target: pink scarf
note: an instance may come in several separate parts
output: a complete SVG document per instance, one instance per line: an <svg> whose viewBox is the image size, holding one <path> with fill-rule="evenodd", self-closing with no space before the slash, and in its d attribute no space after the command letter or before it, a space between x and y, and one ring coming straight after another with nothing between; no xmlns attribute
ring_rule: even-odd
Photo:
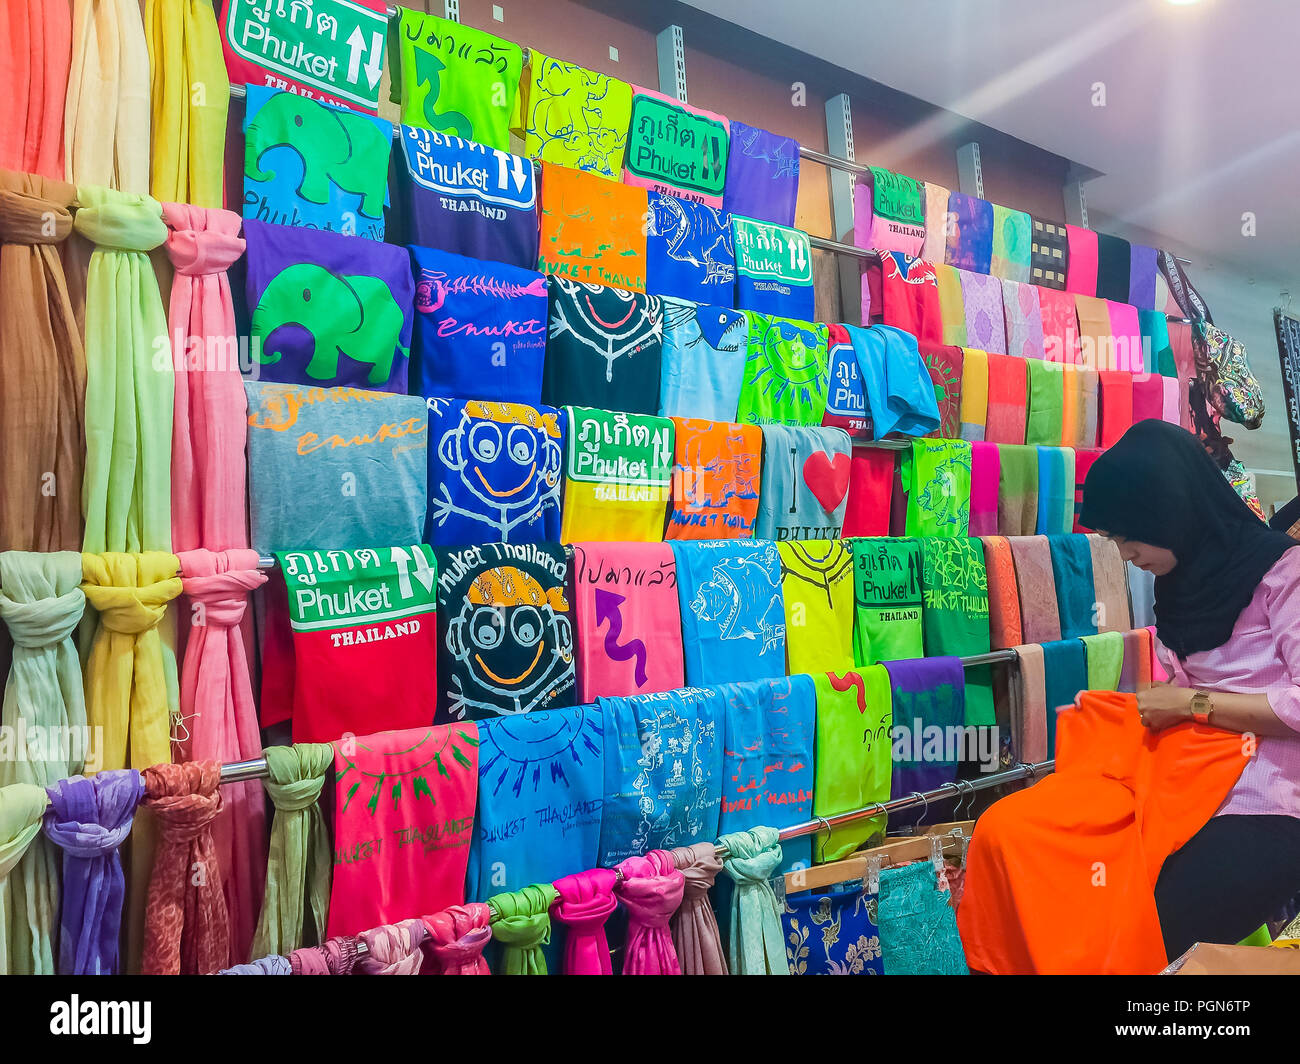
<svg viewBox="0 0 1300 1064"><path fill-rule="evenodd" d="M317 947L305 947L294 951L289 957L292 975L351 975L358 959L358 939L353 935L329 940Z"/></svg>
<svg viewBox="0 0 1300 1064"><path fill-rule="evenodd" d="M233 762L259 757L262 748L245 647L238 630L246 611L248 593L265 582L267 576L257 570L257 552L246 549L221 552L191 550L180 553L182 584L189 601L191 627L182 666L180 686L181 727L172 747L175 760ZM222 792L225 807L213 825L213 835L229 916L232 961L241 962L247 959L261 905L266 872L265 802L260 784L252 781L227 785Z"/></svg>
<svg viewBox="0 0 1300 1064"><path fill-rule="evenodd" d="M163 204L163 218L170 230L166 246L176 272L171 293L168 323L172 341L175 378L172 467L172 546L176 552L201 548L217 551L249 546L246 525L246 465L244 458L247 427L246 397L239 368L234 311L227 269L244 251L240 217L231 212L179 204Z"/></svg>
<svg viewBox="0 0 1300 1064"><path fill-rule="evenodd" d="M997 444L980 441L972 442L971 488L969 511L969 536L996 535L998 531L998 500L1000 477L1000 454Z"/></svg>
<svg viewBox="0 0 1300 1064"><path fill-rule="evenodd" d="M71 58L72 30L71 7L67 0L6 0L0 7L0 88L4 94L6 113L4 122L0 124L0 168L60 180L64 180L64 112Z"/></svg>
<svg viewBox="0 0 1300 1064"><path fill-rule="evenodd" d="M486 903L471 903L461 906L452 906L434 915L422 917L427 934L424 946L426 974L455 975L491 975L490 970L482 952L492 936L490 927L491 911Z"/></svg>
<svg viewBox="0 0 1300 1064"><path fill-rule="evenodd" d="M1099 260L1097 233L1089 229L1067 224L1068 261L1065 292L1095 297L1097 293Z"/></svg>
<svg viewBox="0 0 1300 1064"><path fill-rule="evenodd" d="M564 956L564 974L569 975L612 975L611 956L605 930L605 922L618 905L613 893L618 875L611 869L594 869L566 876L554 882L558 897L552 908L552 915L567 927Z"/></svg>
<svg viewBox="0 0 1300 1064"><path fill-rule="evenodd" d="M1140 324L1137 308L1131 305L1107 300L1106 304L1115 351L1115 360L1113 368L1127 370L1135 375L1144 373L1145 368L1145 358L1142 342Z"/></svg>
<svg viewBox="0 0 1300 1064"><path fill-rule="evenodd" d="M676 868L671 852L655 850L642 857L629 857L617 867L623 878L616 888L617 896L628 912L628 928L622 974L627 975L681 975L681 968L669 929L669 921L681 903L685 887L685 876Z"/></svg>
<svg viewBox="0 0 1300 1064"><path fill-rule="evenodd" d="M425 925L418 919L408 919L394 925L386 925L363 932L359 937L367 950L357 961L356 970L360 975L418 975L423 959L420 947L426 935Z"/></svg>

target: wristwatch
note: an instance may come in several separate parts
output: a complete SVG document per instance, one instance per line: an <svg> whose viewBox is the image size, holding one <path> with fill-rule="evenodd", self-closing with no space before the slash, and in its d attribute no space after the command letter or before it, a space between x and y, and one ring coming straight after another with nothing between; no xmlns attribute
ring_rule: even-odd
<svg viewBox="0 0 1300 1064"><path fill-rule="evenodd" d="M1192 719L1199 724L1208 725L1212 724L1210 718L1213 712L1213 701L1205 691L1197 690L1193 693L1190 703L1190 714Z"/></svg>

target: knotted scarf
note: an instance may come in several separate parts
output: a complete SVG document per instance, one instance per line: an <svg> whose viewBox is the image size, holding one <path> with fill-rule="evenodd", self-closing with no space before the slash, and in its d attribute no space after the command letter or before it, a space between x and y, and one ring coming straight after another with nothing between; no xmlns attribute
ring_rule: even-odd
<svg viewBox="0 0 1300 1064"><path fill-rule="evenodd" d="M119 972L119 937L125 894L125 881L119 849L131 830L136 809L145 792L142 776L134 770L115 770L98 774L90 779L78 776L60 781L47 788L51 804L44 821L45 835L63 851L62 864L63 890L60 911L58 970L60 975L111 975Z"/></svg>
<svg viewBox="0 0 1300 1064"><path fill-rule="evenodd" d="M747 831L722 835L718 842L728 850L722 866L736 885L732 895L728 953L731 972L738 975L790 975L782 937L779 906L769 880L783 862L778 830L764 825Z"/></svg>
<svg viewBox="0 0 1300 1064"><path fill-rule="evenodd" d="M502 957L505 975L548 975L546 958L543 949L550 941L551 923L549 909L558 896L555 887L549 884L533 884L519 891L498 894L489 899L488 904L496 914L491 924L492 936L504 946Z"/></svg>
<svg viewBox="0 0 1300 1064"><path fill-rule="evenodd" d="M358 939L367 948L356 964L356 973L364 975L418 975L423 961L420 946L427 932L421 919L412 918L393 925L386 925L362 932Z"/></svg>
<svg viewBox="0 0 1300 1064"><path fill-rule="evenodd" d="M157 818L159 835L148 893L142 969L143 974L209 974L229 964L229 930L211 826L223 806L219 790L220 762L206 761L178 765L162 764L144 769L145 805Z"/></svg>
<svg viewBox="0 0 1300 1064"><path fill-rule="evenodd" d="M85 669L85 702L89 726L102 729L101 769L142 768L171 761L164 646L157 628L166 611L166 604L182 592L178 557L164 552L82 554L83 588L89 605L97 612L97 623Z"/></svg>
<svg viewBox="0 0 1300 1064"><path fill-rule="evenodd" d="M973 536L996 535L998 530L998 501L1000 478L1000 452L997 444L981 441L972 444L969 532Z"/></svg>
<svg viewBox="0 0 1300 1064"><path fill-rule="evenodd" d="M1036 446L999 445L1000 471L998 517L999 532L1005 536L1032 535L1037 528L1039 459Z"/></svg>
<svg viewBox="0 0 1300 1064"><path fill-rule="evenodd" d="M227 270L244 252L245 242L239 235L241 221L235 213L164 202L161 215L169 230L165 247L175 270L168 314L175 378L171 471L173 487L171 503L172 548L179 551L201 548L217 551L249 546L246 528L246 465L243 458L247 434L247 401L240 372L232 295Z"/></svg>
<svg viewBox="0 0 1300 1064"><path fill-rule="evenodd" d="M85 447L83 414L86 382L85 352L58 247L74 228L69 207L77 196L74 186L59 181L0 169L0 303L6 310L0 317L0 466L5 482L5 505L0 508L0 550L79 550L81 546L80 493Z"/></svg>
<svg viewBox="0 0 1300 1064"><path fill-rule="evenodd" d="M989 373L987 352L971 348L964 350L964 355L960 406L961 438L971 442L984 440L988 409Z"/></svg>
<svg viewBox="0 0 1300 1064"><path fill-rule="evenodd" d="M1019 596L1023 638L1026 642L1040 643L1061 638L1060 618L1057 606L1057 594L1049 541L1045 535L1030 536L1011 536L1008 541L1014 559Z"/></svg>
<svg viewBox="0 0 1300 1064"><path fill-rule="evenodd" d="M16 738L14 752L0 761L0 786L18 782L48 787L64 777L81 772L88 758L94 767L100 751L90 746L78 655L71 637L83 615L85 596L80 588L81 556L73 551L48 554L4 552L0 554L0 618L7 627L14 644L12 662L6 683L0 724ZM10 971L52 975L56 967L52 946L55 939L59 887L57 851L38 838L14 875L0 885L0 911L9 916ZM69 736L60 758L58 735Z"/></svg>
<svg viewBox="0 0 1300 1064"><path fill-rule="evenodd" d="M266 575L257 569L257 552L247 549L225 551L193 550L179 553L184 591L189 601L191 626L183 663L180 694L181 736L175 743L176 760L239 762L260 756L261 740L244 643L239 630L250 592L266 581ZM265 802L257 781L230 784L223 790L224 810L212 828L229 912L232 956L240 959L249 956L265 873ZM254 950L251 956L288 951L299 943L289 947Z"/></svg>
<svg viewBox="0 0 1300 1064"><path fill-rule="evenodd" d="M359 939L354 936L340 936L327 941L320 946L295 950L289 957L293 975L351 975L357 963L359 954Z"/></svg>
<svg viewBox="0 0 1300 1064"><path fill-rule="evenodd" d="M75 217L75 230L94 244L86 280L86 469L81 495L86 522L84 549L89 552L171 550L170 492L174 381L166 321L157 280L148 253L167 239L159 202L148 197L83 186L77 192L82 205Z"/></svg>
<svg viewBox="0 0 1300 1064"><path fill-rule="evenodd" d="M105 186L131 193L146 194L149 187L150 107L149 100L150 59L138 0L73 0L71 67L69 71L64 129L65 159L68 179L79 185ZM193 90L186 84L186 94Z"/></svg>
<svg viewBox="0 0 1300 1064"><path fill-rule="evenodd" d="M605 929L606 920L617 907L614 891L618 873L609 869L595 869L561 877L553 885L558 895L551 914L567 928L564 951L564 975L612 975L611 955Z"/></svg>
<svg viewBox="0 0 1300 1064"><path fill-rule="evenodd" d="M150 68L152 72L152 194L159 200L184 202L207 208L221 208L223 199L224 154L229 96L229 85L215 13L209 0L147 0L145 10Z"/></svg>
<svg viewBox="0 0 1300 1064"><path fill-rule="evenodd" d="M1132 626L1127 579L1127 569L1118 547L1114 542L1095 534L1088 534L1087 539L1090 547L1095 599L1100 609L1098 616L1098 629L1102 632L1125 632Z"/></svg>
<svg viewBox="0 0 1300 1064"><path fill-rule="evenodd" d="M1026 443L1026 423L1029 404L1029 366L1046 364L1040 360L1032 361L1014 354L1004 355L989 353L987 357L987 404L984 439L990 443L1019 445Z"/></svg>
<svg viewBox="0 0 1300 1064"><path fill-rule="evenodd" d="M280 955L265 956L246 964L239 964L223 970L215 974L222 975L294 975L290 958Z"/></svg>
<svg viewBox="0 0 1300 1064"><path fill-rule="evenodd" d="M716 917L708 895L723 867L714 842L703 842L671 851L675 865L684 875L683 901L671 921L672 940L684 975L727 975L728 970Z"/></svg>
<svg viewBox="0 0 1300 1064"><path fill-rule="evenodd" d="M487 903L471 903L461 906L452 906L434 915L423 917L427 935L424 946L428 974L457 975L491 975L482 951L493 936L490 927L491 911Z"/></svg>
<svg viewBox="0 0 1300 1064"><path fill-rule="evenodd" d="M1013 743L1016 759L1031 764L1041 763L1048 758L1047 704L1046 699L1044 654L1042 645L1035 643L1014 647L1018 661L1014 674L1011 722Z"/></svg>
<svg viewBox="0 0 1300 1064"><path fill-rule="evenodd" d="M1038 485L1038 516L1036 530L1040 535L1068 533L1072 528L1074 519L1074 497L1075 485L1074 452L1071 448L1052 446L1039 446L1038 451L1039 464Z"/></svg>
<svg viewBox="0 0 1300 1064"><path fill-rule="evenodd" d="M5 884L10 874L19 863L32 843L40 834L42 817L49 799L43 787L22 783L16 783L0 788L0 888ZM11 921L5 911L7 900L5 892L0 891L0 974L23 974L14 970L7 928Z"/></svg>
<svg viewBox="0 0 1300 1064"><path fill-rule="evenodd" d="M994 650L1013 648L1023 641L1021 610L1015 564L1009 541L1004 536L980 536L983 545L988 585L991 645Z"/></svg>
<svg viewBox="0 0 1300 1064"><path fill-rule="evenodd" d="M1097 634L1094 580L1090 547L1085 536L1070 534L1052 534L1047 536L1056 591L1061 634L1065 639Z"/></svg>
<svg viewBox="0 0 1300 1064"><path fill-rule="evenodd" d="M622 861L617 868L622 877L615 889L619 900L629 914L622 975L681 975L682 971L669 929L669 921L681 903L685 888L685 876L675 865L672 854L664 850L652 850L643 857L635 856Z"/></svg>
<svg viewBox="0 0 1300 1064"><path fill-rule="evenodd" d="M329 837L319 800L334 754L330 744L299 744L287 747L269 747L263 752L269 768L265 787L274 807L262 908L250 951L255 957L270 952L289 953L307 941L322 941L326 932L332 858Z"/></svg>
<svg viewBox="0 0 1300 1064"><path fill-rule="evenodd" d="M0 6L0 86L7 109L6 121L0 131L0 166L61 181L64 176L64 111L71 54L71 10L66 0L15 0Z"/></svg>

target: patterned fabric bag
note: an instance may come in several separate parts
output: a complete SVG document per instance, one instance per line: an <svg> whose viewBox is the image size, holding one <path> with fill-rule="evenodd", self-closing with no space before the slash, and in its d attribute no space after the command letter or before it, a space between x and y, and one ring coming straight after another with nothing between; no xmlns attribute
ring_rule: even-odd
<svg viewBox="0 0 1300 1064"><path fill-rule="evenodd" d="M1199 371L1207 377L1207 392L1212 406L1220 415L1249 429L1257 429L1262 422L1265 410L1262 388L1250 368L1244 344L1202 319L1198 319L1194 327L1195 349Z"/></svg>

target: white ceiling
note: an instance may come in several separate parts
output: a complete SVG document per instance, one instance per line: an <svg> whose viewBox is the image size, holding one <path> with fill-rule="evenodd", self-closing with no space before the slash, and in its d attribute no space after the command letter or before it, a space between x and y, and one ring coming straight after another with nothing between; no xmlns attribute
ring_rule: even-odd
<svg viewBox="0 0 1300 1064"><path fill-rule="evenodd" d="M1168 247L1189 253L1195 268L1233 268L1271 288L1300 285L1300 4L1292 0L1206 0L1182 5L1156 0L685 0L696 8L1051 151L1101 175L1086 184L1089 210L1118 221L1166 238ZM1244 237L1242 214L1254 211L1258 235ZM1095 84L1104 84L1106 106L1093 106ZM919 127L903 136L926 137L929 131Z"/></svg>

